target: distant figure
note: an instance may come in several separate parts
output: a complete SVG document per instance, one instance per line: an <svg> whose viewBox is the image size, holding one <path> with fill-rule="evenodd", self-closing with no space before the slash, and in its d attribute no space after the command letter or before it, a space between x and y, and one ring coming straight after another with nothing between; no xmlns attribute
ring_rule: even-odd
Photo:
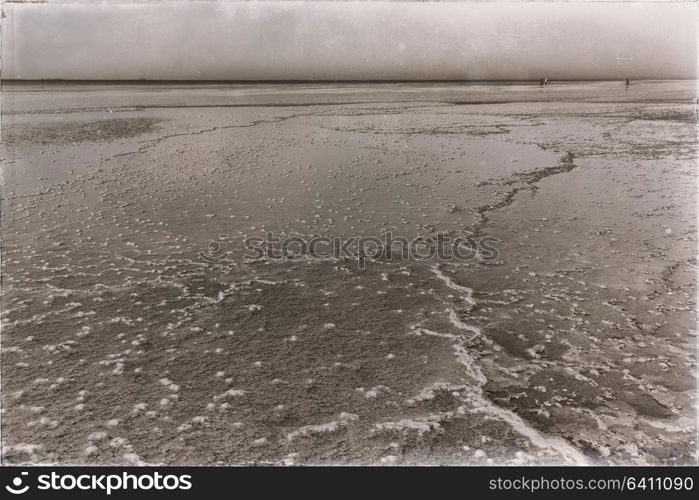
<svg viewBox="0 0 699 500"><path fill-rule="evenodd" d="M627 87L630 85L630 80L628 79L626 79L625 84Z"/></svg>
<svg viewBox="0 0 699 500"><path fill-rule="evenodd" d="M540 87L543 87L545 83L545 79L540 79L539 84L540 82Z"/></svg>
<svg viewBox="0 0 699 500"><path fill-rule="evenodd" d="M544 78L544 85L547 85L548 83L548 79L546 78Z"/></svg>

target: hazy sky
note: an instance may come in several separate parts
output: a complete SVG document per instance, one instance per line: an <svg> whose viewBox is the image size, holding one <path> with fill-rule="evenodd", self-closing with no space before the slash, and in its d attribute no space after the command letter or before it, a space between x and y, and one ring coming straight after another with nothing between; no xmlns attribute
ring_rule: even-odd
<svg viewBox="0 0 699 500"><path fill-rule="evenodd" d="M54 1L43 4L5 3L2 31L2 73L4 78L45 79L221 79L244 80L290 79L534 79L546 76L551 79L646 78L692 78L696 77L697 5L690 3L535 2L531 3L448 2L270 2L162 1L91 4L83 3L58 4Z"/></svg>

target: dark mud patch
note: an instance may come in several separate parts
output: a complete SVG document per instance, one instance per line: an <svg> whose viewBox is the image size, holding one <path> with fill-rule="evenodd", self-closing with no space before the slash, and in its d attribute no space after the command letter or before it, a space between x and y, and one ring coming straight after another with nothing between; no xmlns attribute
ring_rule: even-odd
<svg viewBox="0 0 699 500"><path fill-rule="evenodd" d="M639 414L656 418L669 418L672 414L671 409L660 403L650 396L645 394L630 394L625 400L625 402L635 409Z"/></svg>
<svg viewBox="0 0 699 500"><path fill-rule="evenodd" d="M154 131L160 119L141 117L139 118L119 118L91 121L77 121L48 123L37 125L15 125L4 131L2 138L3 144L11 146L23 144L65 144L85 142L104 142L133 137Z"/></svg>
<svg viewBox="0 0 699 500"><path fill-rule="evenodd" d="M645 110L635 116L631 119L655 121L657 120L662 121L675 121L683 123L688 123L692 124L696 123L697 119L696 112L692 109L670 110Z"/></svg>
<svg viewBox="0 0 699 500"><path fill-rule="evenodd" d="M455 135L470 136L483 136L503 134L508 134L512 131L504 125L477 125L471 126L455 125L449 126L415 127L389 129L382 127L367 127L355 128L333 127L332 130L341 132L358 133L367 133L385 135L400 135L409 136L413 135L430 136Z"/></svg>

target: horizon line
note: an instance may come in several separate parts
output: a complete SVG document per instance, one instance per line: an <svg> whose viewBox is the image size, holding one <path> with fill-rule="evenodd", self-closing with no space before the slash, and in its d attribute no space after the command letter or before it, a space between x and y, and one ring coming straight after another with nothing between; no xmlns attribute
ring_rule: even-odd
<svg viewBox="0 0 699 500"><path fill-rule="evenodd" d="M151 83L155 84L176 83L217 84L230 83L243 84L280 83L316 83L320 84L335 83L384 83L388 84L395 83L505 83L510 82L521 83L538 82L546 76L540 79L535 78L527 79L402 79L288 79L258 80L208 79L197 80L193 79L72 79L56 78L38 79L4 78L0 77L0 83L92 83L96 84L101 83ZM626 78L593 78L557 79L547 79L547 83L558 82L611 82L615 81L624 82ZM628 81L699 81L699 76L692 78L629 78Z"/></svg>

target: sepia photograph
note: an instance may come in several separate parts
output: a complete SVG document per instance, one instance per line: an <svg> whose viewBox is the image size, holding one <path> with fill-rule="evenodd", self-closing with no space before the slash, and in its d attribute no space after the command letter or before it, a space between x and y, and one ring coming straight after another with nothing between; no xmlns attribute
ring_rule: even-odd
<svg viewBox="0 0 699 500"><path fill-rule="evenodd" d="M34 466L106 466L126 471L128 467L288 466L456 466L512 468L561 466L676 467L678 476L654 490L689 490L699 460L697 434L697 3L690 1L563 1L3 0L1 24L0 223L1 249L1 448L10 491L83 488L66 474L32 484L23 475ZM169 475L163 490L187 489L185 476ZM126 474L112 485L114 495L129 485ZM490 490L511 489L492 479Z"/></svg>

